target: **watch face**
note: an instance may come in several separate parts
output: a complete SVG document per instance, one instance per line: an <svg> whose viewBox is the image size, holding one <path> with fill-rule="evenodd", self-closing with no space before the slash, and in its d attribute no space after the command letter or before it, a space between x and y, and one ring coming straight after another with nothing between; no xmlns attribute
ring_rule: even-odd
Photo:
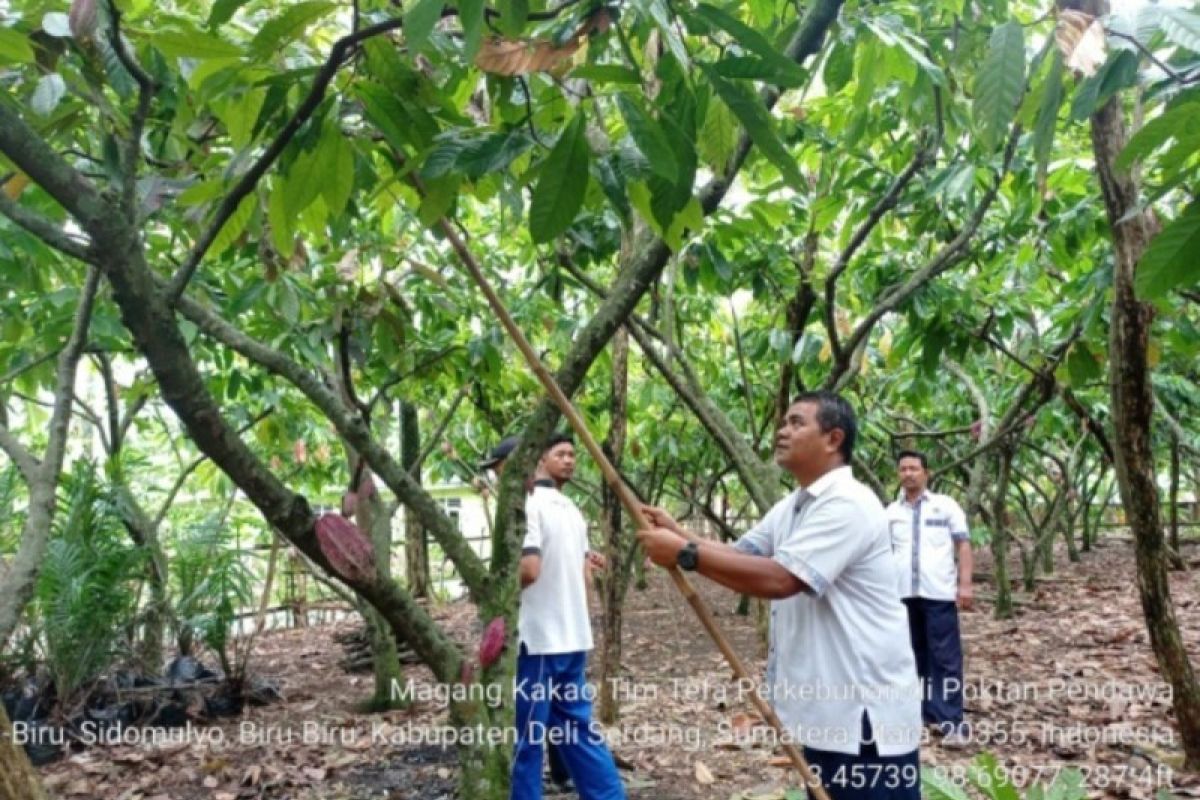
<svg viewBox="0 0 1200 800"><path fill-rule="evenodd" d="M698 549L694 543L690 543L680 550L677 556L677 563L680 568L686 570L695 570L698 563Z"/></svg>

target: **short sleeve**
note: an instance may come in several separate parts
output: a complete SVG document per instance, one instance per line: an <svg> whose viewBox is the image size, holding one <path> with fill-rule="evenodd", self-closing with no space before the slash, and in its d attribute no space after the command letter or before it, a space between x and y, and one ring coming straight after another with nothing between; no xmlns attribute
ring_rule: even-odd
<svg viewBox="0 0 1200 800"><path fill-rule="evenodd" d="M949 528L951 537L953 541L969 541L970 535L965 514L963 510L955 500L948 500L949 510L948 508Z"/></svg>
<svg viewBox="0 0 1200 800"><path fill-rule="evenodd" d="M525 504L525 516L526 530L522 545L521 555L540 555L542 551L543 537L540 508L534 497L529 497Z"/></svg>
<svg viewBox="0 0 1200 800"><path fill-rule="evenodd" d="M774 555L774 560L806 584L814 595L821 596L855 558L861 550L864 532L861 528L861 517L853 500L845 497L833 497L824 502L819 498L802 518L801 523L784 538Z"/></svg>
<svg viewBox="0 0 1200 800"><path fill-rule="evenodd" d="M773 555L773 545L771 533L770 517L766 517L734 543L733 547L740 552L752 555L767 557Z"/></svg>

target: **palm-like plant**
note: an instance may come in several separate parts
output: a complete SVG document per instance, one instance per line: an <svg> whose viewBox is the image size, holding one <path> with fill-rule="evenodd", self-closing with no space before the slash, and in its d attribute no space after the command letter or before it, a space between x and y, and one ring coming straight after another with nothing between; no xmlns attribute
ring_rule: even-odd
<svg viewBox="0 0 1200 800"><path fill-rule="evenodd" d="M55 517L55 531L43 562L30 612L30 632L42 656L61 703L68 706L91 680L103 673L118 655L122 635L137 609L137 584L143 568L143 554L129 544L112 499L90 464L79 462L59 486L59 510Z"/></svg>

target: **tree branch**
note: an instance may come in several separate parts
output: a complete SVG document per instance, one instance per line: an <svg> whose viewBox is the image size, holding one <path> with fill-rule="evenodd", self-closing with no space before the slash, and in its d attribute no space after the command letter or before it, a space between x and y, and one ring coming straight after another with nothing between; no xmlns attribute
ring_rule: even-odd
<svg viewBox="0 0 1200 800"><path fill-rule="evenodd" d="M56 493L68 436L77 367L86 341L100 277L99 269L92 267L88 272L76 312L72 332L58 360L54 407L48 426L49 436L45 454L29 482L29 503L19 548L2 577L4 590L0 592L0 651L7 644L34 589L35 580L48 544L56 503Z"/></svg>
<svg viewBox="0 0 1200 800"><path fill-rule="evenodd" d="M404 504L420 518L422 523L454 563L473 597L479 598L486 590L487 569L481 560L436 503L370 434L361 416L350 413L340 399L310 372L278 351L252 338L194 300L185 295L178 300L177 310L209 337L227 346L292 384L327 417L341 436L363 456L370 467Z"/></svg>
<svg viewBox="0 0 1200 800"><path fill-rule="evenodd" d="M87 263L93 263L85 245L73 239L59 226L49 219L23 206L11 199L4 192L0 191L0 213L50 247L68 256ZM0 141L0 150L4 144Z"/></svg>
<svg viewBox="0 0 1200 800"><path fill-rule="evenodd" d="M848 266L850 261L885 215L897 205L904 189L922 169L934 163L937 150L940 145L940 124L935 134L929 137L929 141L919 147L916 157L909 164L893 181L883 196L879 198L866 217L855 230L826 277L824 290L826 322L830 337L831 351L835 361L842 353L835 322L836 296L837 281ZM934 91L940 96L940 91L935 87Z"/></svg>
<svg viewBox="0 0 1200 800"><path fill-rule="evenodd" d="M132 76L139 86L138 104L131 120L130 138L125 150L122 192L122 202L131 223L138 224L140 216L137 209L136 184L141 157L141 145L145 124L157 86L126 46L120 30L121 13L115 0L109 0L109 14L111 21L109 33L111 44L119 61Z"/></svg>
<svg viewBox="0 0 1200 800"><path fill-rule="evenodd" d="M928 262L901 285L884 293L883 297L853 331L826 382L827 387L839 386L850 365L847 354L855 351L860 344L866 340L875 324L927 283L961 262L967 253L967 247L982 223L987 212L997 196L1011 165L1020 136L1021 128L1019 123L1013 125L1005 148L1001 167L992 185L983 198L965 227Z"/></svg>
<svg viewBox="0 0 1200 800"><path fill-rule="evenodd" d="M19 470L24 480L30 484L35 481L39 472L40 464L35 456L20 443L6 426L0 425L0 447Z"/></svg>
<svg viewBox="0 0 1200 800"><path fill-rule="evenodd" d="M240 204L254 189L259 181L276 161L290 141L320 105L330 84L338 71L349 59L363 40L401 28L404 20L398 18L387 20L351 33L335 42L326 61L316 75L308 93L296 111L264 151L221 202L208 226L171 279L167 288L167 305L175 305L221 229Z"/></svg>

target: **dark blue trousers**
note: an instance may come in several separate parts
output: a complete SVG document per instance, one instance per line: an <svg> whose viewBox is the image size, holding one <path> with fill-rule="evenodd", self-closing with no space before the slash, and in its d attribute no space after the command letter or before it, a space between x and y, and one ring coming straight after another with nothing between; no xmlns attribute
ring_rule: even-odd
<svg viewBox="0 0 1200 800"><path fill-rule="evenodd" d="M943 725L947 723L960 724L963 720L963 661L958 612L955 602L915 598L904 598L908 611L911 640L919 676L923 683L922 715L925 722Z"/></svg>
<svg viewBox="0 0 1200 800"><path fill-rule="evenodd" d="M591 696L585 681L586 652L530 656L523 644L518 654L515 697L517 741L513 762L511 800L541 800L543 793L542 771L544 746L549 740L555 743L557 752L583 800L625 800L625 792L611 755L600 732L593 729Z"/></svg>
<svg viewBox="0 0 1200 800"><path fill-rule="evenodd" d="M914 749L911 753L894 756L880 756L878 752L867 715L864 711L862 727L862 743L857 756L804 747L804 755L814 773L824 786L832 800L921 800L921 790L919 764L919 749Z"/></svg>

